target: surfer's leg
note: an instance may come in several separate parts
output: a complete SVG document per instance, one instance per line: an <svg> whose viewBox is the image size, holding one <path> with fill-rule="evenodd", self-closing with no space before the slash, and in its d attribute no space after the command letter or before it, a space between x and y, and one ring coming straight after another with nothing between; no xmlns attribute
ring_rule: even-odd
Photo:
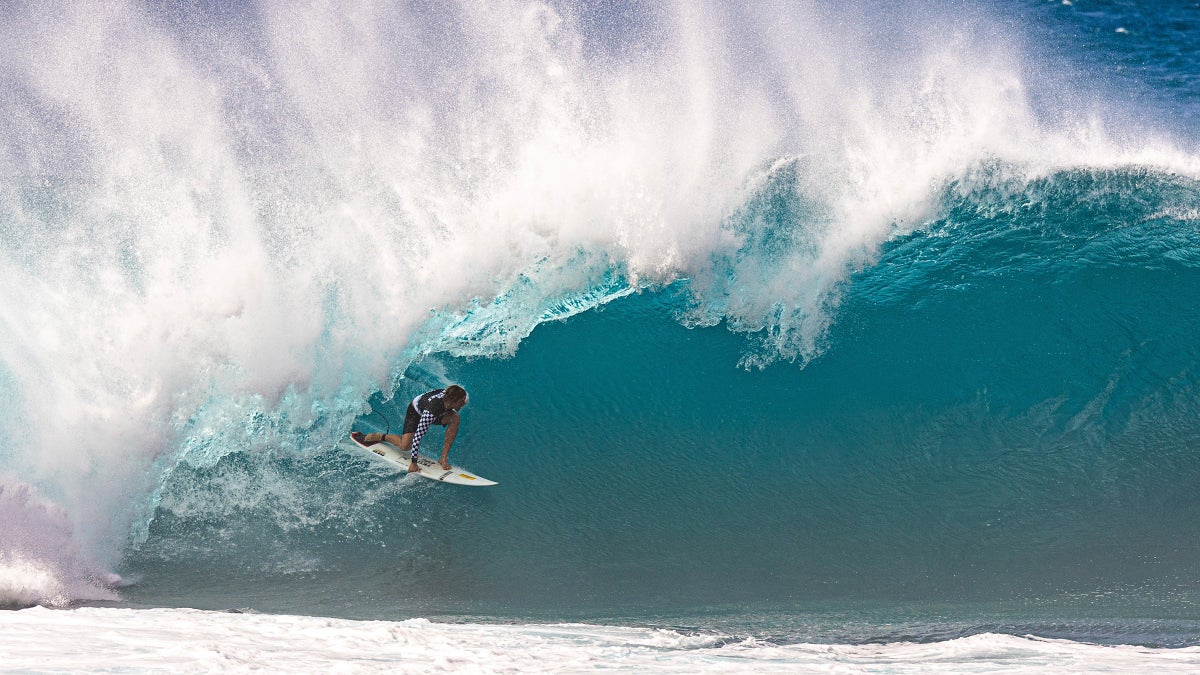
<svg viewBox="0 0 1200 675"><path fill-rule="evenodd" d="M375 433L370 433L362 436L362 440L371 443L386 442L400 448L403 443L406 447L401 449L406 449L411 446L412 438L413 434L407 433L403 435Z"/></svg>
<svg viewBox="0 0 1200 675"><path fill-rule="evenodd" d="M413 434L409 433L403 435L376 433L362 434L356 439L365 445L372 445L381 442L386 442L404 451L408 451L411 447Z"/></svg>
<svg viewBox="0 0 1200 675"><path fill-rule="evenodd" d="M403 451L408 451L411 447L413 434L407 433L402 435L390 434L383 436L381 440L391 444Z"/></svg>
<svg viewBox="0 0 1200 675"><path fill-rule="evenodd" d="M398 438L395 444L399 449L402 454L405 453L410 452L413 444L414 434L412 433L405 433ZM409 473L419 471L419 468L415 460L415 454L409 466Z"/></svg>
<svg viewBox="0 0 1200 675"><path fill-rule="evenodd" d="M414 438L419 426L421 415L410 402L410 404L407 409L403 429L403 433L397 446L402 453L411 452L414 441ZM409 467L409 472L419 471L416 461L416 456L413 452Z"/></svg>

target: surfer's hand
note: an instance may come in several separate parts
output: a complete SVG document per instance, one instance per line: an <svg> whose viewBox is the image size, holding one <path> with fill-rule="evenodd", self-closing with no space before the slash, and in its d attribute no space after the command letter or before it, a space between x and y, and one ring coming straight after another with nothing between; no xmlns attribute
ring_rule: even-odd
<svg viewBox="0 0 1200 675"><path fill-rule="evenodd" d="M419 473L420 469L416 462L411 462L407 472L412 473Z"/></svg>

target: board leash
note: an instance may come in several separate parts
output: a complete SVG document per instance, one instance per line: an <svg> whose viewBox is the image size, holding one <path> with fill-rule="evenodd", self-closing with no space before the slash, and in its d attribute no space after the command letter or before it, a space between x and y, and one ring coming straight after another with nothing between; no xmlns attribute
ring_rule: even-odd
<svg viewBox="0 0 1200 675"><path fill-rule="evenodd" d="M384 435L385 437L390 434L390 422L387 417L377 410L373 409L372 412L378 415L385 421L386 429Z"/></svg>

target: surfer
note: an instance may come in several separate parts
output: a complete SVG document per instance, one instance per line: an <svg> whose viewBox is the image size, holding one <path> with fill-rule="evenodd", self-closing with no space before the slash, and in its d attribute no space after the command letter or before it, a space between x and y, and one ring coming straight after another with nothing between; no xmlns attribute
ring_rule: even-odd
<svg viewBox="0 0 1200 675"><path fill-rule="evenodd" d="M451 385L443 389L436 389L415 397L407 408L402 435L376 433L364 434L356 431L351 433L351 437L363 446L369 446L382 441L393 445L402 451L411 450L411 460L408 470L411 474L420 471L417 461L419 447L423 437L431 425L436 424L446 427L440 463L443 469L451 470L448 455L456 436L460 420L459 412L469 401L467 393L461 386Z"/></svg>

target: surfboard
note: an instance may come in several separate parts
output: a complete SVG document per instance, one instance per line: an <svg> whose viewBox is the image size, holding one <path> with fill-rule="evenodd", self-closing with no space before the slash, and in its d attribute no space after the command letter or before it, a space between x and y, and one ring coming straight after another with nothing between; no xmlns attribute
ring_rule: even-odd
<svg viewBox="0 0 1200 675"><path fill-rule="evenodd" d="M476 486L492 486L498 483L475 474L460 467L454 466L449 470L444 469L437 461L419 454L417 461L420 470L419 475L432 480L459 485ZM410 462L410 456L389 443L380 442L366 447L350 437L349 442L356 450L370 453L378 458L400 467L407 472Z"/></svg>

